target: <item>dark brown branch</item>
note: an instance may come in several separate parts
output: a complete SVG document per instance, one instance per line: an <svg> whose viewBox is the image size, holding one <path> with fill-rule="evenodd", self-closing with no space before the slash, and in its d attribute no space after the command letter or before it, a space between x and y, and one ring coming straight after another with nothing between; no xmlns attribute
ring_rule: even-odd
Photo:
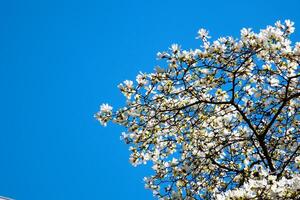
<svg viewBox="0 0 300 200"><path fill-rule="evenodd" d="M270 157L265 143L263 138L258 134L256 130L253 126L250 121L242 110L236 104L232 103L232 104L242 116L244 120L248 125L249 127L253 132L256 137L257 137L259 144L262 149L264 155L268 163L268 165L271 171L274 172L275 170L274 166L273 166L271 157ZM265 158L261 157L262 160ZM260 153L259 155L261 156Z"/></svg>
<svg viewBox="0 0 300 200"><path fill-rule="evenodd" d="M244 171L241 170L233 169L222 165L218 163L212 158L210 156L209 160L210 159L212 163L223 169L225 169L229 171L233 171L238 173L242 173Z"/></svg>
<svg viewBox="0 0 300 200"><path fill-rule="evenodd" d="M171 111L178 110L182 110L189 107L199 104L203 103L210 104L220 105L224 104L222 105L227 104L231 104L231 102L225 101L217 102L204 100L200 100L195 102L181 107L169 109L163 110L161 112Z"/></svg>

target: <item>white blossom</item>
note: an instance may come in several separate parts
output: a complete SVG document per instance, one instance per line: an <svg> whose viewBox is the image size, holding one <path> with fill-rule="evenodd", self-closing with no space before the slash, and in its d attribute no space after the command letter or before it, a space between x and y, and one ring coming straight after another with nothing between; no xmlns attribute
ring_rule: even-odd
<svg viewBox="0 0 300 200"><path fill-rule="evenodd" d="M102 104L100 107L100 111L103 112L107 112L107 113L112 111L113 107L107 104Z"/></svg>
<svg viewBox="0 0 300 200"><path fill-rule="evenodd" d="M133 81L129 80L125 80L124 83L126 86L126 87L131 88L133 87Z"/></svg>
<svg viewBox="0 0 300 200"><path fill-rule="evenodd" d="M202 39L206 38L210 38L209 33L206 29L200 28L202 29L199 29L198 33L198 37L196 37Z"/></svg>
<svg viewBox="0 0 300 200"><path fill-rule="evenodd" d="M172 52L175 54L177 54L179 52L180 48L181 47L177 44L172 44L171 47Z"/></svg>
<svg viewBox="0 0 300 200"><path fill-rule="evenodd" d="M137 75L136 78L137 83L141 85L144 85L148 83L146 74L141 73Z"/></svg>
<svg viewBox="0 0 300 200"><path fill-rule="evenodd" d="M287 28L287 30L289 33L293 33L295 29L293 26L294 24L295 23L289 20L285 20L285 24Z"/></svg>

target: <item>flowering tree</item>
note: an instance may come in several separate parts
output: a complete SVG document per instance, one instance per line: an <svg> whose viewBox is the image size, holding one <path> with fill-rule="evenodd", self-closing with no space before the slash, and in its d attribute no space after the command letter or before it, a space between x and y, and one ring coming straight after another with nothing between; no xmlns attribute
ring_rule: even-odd
<svg viewBox="0 0 300 200"><path fill-rule="evenodd" d="M127 80L118 86L126 98L126 106L114 112L109 104L102 104L99 111L95 116L104 127L109 120L126 127L127 132L122 134L122 138L130 147L131 154L130 161L135 166L149 161L153 164L154 176L144 178L147 187L152 190L154 195L161 199L293 199L300 198L300 131L300 43L292 44L289 38L294 31L293 22L287 20L283 23L277 21L275 26L269 26L258 33L254 32L250 29L242 28L240 40L229 37L223 37L211 43L208 31L200 29L198 33L198 38L203 41L200 49L185 51L178 44L173 44L168 52L157 53L159 58L167 61L167 67L156 67L155 72L149 74L143 73L137 74L136 83Z"/></svg>

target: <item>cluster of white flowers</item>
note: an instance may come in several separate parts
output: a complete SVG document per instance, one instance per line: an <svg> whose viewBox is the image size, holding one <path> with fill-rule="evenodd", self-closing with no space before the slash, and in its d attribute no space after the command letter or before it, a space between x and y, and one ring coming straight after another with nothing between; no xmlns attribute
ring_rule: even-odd
<svg viewBox="0 0 300 200"><path fill-rule="evenodd" d="M158 58L166 61L167 67L157 66L152 74L141 73L136 76L136 83L127 80L120 84L119 88L126 98L126 106L113 112L111 105L103 104L95 116L103 126L110 120L125 127L127 131L120 136L131 148L130 162L135 166L148 162L152 163L153 175L145 179L146 187L152 190L154 195L160 199L249 199L253 198L274 199L289 199L298 198L300 194L299 182L300 146L300 137L299 133L300 121L300 43L292 44L289 37L294 31L293 22L286 19L284 23L276 22L275 26L268 26L256 33L252 29L246 28L242 29L240 39L235 39L231 37L222 37L215 41L209 41L210 37L207 30L201 28L198 33L198 37L203 43L202 48L185 51L177 44L172 44L168 51L157 53Z"/></svg>
<svg viewBox="0 0 300 200"><path fill-rule="evenodd" d="M300 174L295 174L288 179L284 177L278 180L277 181L277 176L273 175L269 175L266 171L265 173L259 174L259 177L253 178L248 180L242 187L227 191L221 194L217 194L213 197L217 200L230 200L251 199L280 200L294 200L300 198Z"/></svg>
<svg viewBox="0 0 300 200"><path fill-rule="evenodd" d="M95 114L95 116L103 126L106 126L108 121L112 119L112 111L113 107L108 104L102 104L100 107L100 111Z"/></svg>
<svg viewBox="0 0 300 200"><path fill-rule="evenodd" d="M130 99L133 93L134 93L133 82L134 81L129 80L125 80L123 83L122 85L122 83L118 86L121 91L127 99Z"/></svg>

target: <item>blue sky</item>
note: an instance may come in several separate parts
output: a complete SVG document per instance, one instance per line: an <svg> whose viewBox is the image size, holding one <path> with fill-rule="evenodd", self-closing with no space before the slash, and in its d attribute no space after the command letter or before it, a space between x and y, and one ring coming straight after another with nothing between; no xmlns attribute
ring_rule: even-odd
<svg viewBox="0 0 300 200"><path fill-rule="evenodd" d="M178 43L187 49L200 46L199 41L195 39L198 28L208 28L213 38L229 35L238 36L241 27L253 27L256 31L278 20L290 19L296 22L296 31L292 40L300 42L300 14L298 10L300 5L297 0L271 1L256 0L248 1L137 1L67 0L10 0L0 2L0 59L0 160L0 195L11 197L20 200L79 200L128 199L133 200L152 199L152 193L144 189L142 178L153 173L147 166L133 168L128 161L129 156L128 147L119 139L122 128L111 124L105 128L101 127L93 116L102 102L107 102L117 107L123 105L125 100L116 86L125 79L134 79L136 74L140 71L150 72L157 63L156 56L157 51L165 50L173 43Z"/></svg>

